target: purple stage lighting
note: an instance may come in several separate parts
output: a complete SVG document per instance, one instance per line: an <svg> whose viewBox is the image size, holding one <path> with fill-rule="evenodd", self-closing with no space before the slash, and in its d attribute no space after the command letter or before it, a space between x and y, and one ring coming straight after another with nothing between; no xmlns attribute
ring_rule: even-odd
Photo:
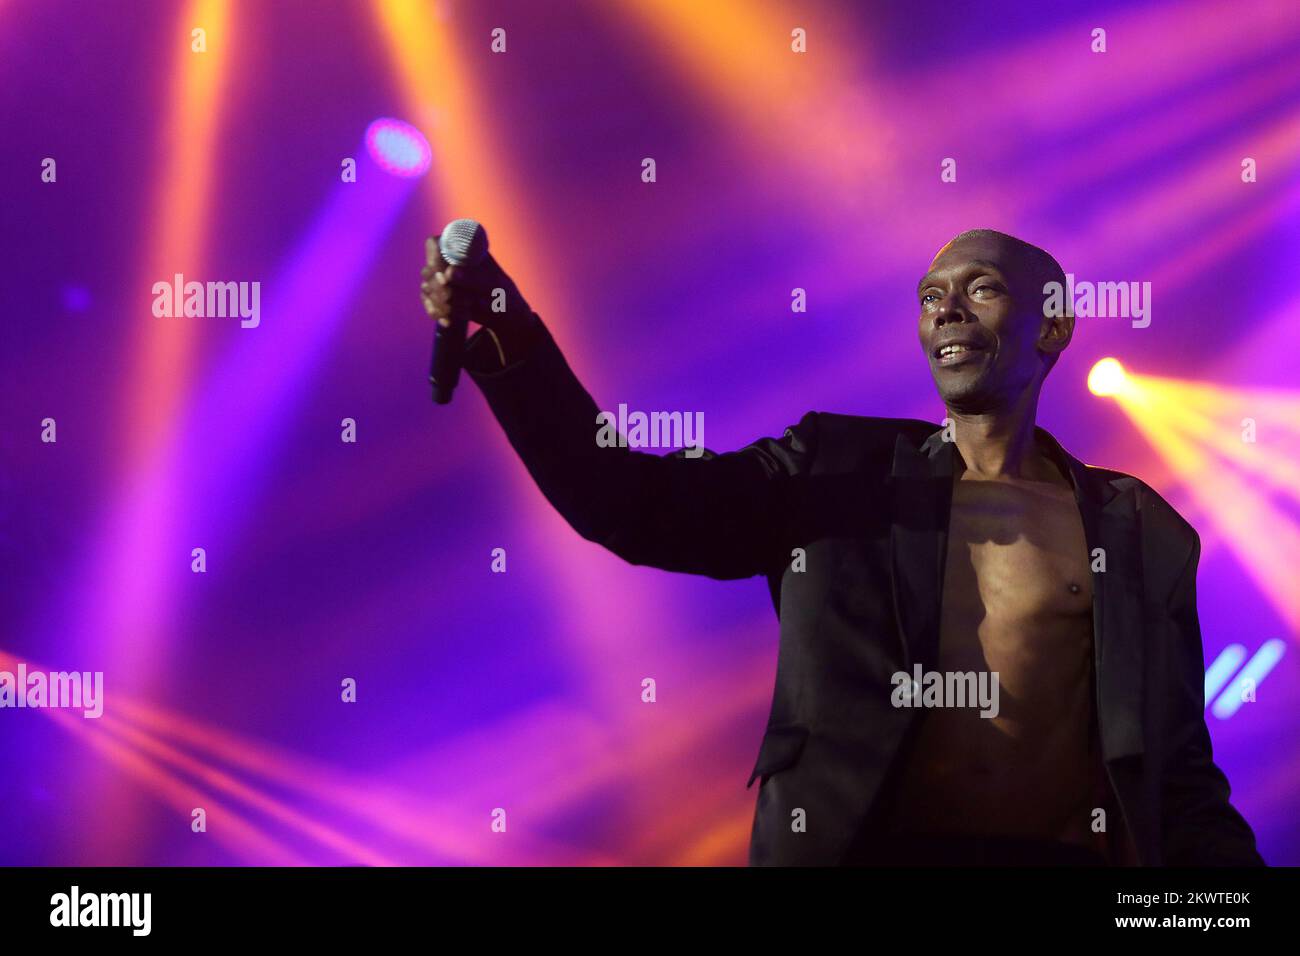
<svg viewBox="0 0 1300 956"><path fill-rule="evenodd" d="M365 139L370 155L379 166L391 174L402 177L417 177L427 171L431 163L432 154L429 142L419 130L405 122L390 118L380 118L371 123L367 130Z"/></svg>
<svg viewBox="0 0 1300 956"><path fill-rule="evenodd" d="M79 285L68 285L62 289L62 301L66 310L72 312L84 312L90 307L91 299L89 290Z"/></svg>

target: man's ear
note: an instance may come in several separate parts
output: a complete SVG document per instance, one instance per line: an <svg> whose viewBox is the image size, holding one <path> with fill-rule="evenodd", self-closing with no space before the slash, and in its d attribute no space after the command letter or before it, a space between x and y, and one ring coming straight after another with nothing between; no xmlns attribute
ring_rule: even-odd
<svg viewBox="0 0 1300 956"><path fill-rule="evenodd" d="M1075 319L1072 309L1067 309L1065 314L1057 316L1046 315L1043 319L1038 344L1039 348L1046 353L1058 355L1068 346L1072 338L1075 325Z"/></svg>

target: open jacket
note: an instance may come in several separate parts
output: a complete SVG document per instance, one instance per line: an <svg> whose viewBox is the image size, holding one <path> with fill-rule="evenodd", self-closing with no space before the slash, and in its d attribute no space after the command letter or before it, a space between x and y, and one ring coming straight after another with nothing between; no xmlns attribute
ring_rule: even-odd
<svg viewBox="0 0 1300 956"><path fill-rule="evenodd" d="M544 327L525 355L502 367L479 332L468 345L466 367L542 493L579 534L633 563L727 580L766 575L780 623L779 655L769 719L749 782L760 781L749 852L750 865L837 865L845 860L855 839L870 839L871 811L920 711L891 706L891 675L920 663L925 671L935 670L950 503L958 452L933 423L810 412L778 438L763 438L735 452L691 458L596 444L598 410ZM1083 465L1039 430L1073 484L1090 552L1104 551L1104 570L1094 570L1094 683L1102 756L1137 862L1144 865L1262 865L1250 827L1230 804L1228 780L1213 762L1203 703L1204 660L1195 597L1199 536L1158 494L1133 476ZM795 809L803 809L807 829L797 833L790 823ZM796 549L803 549L805 570L791 570Z"/></svg>

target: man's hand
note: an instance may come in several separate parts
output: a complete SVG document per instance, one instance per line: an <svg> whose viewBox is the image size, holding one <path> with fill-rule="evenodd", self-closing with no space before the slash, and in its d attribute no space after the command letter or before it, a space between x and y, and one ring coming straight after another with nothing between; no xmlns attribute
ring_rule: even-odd
<svg viewBox="0 0 1300 956"><path fill-rule="evenodd" d="M507 333L531 325L532 311L514 283L490 254L473 267L450 265L440 255L437 235L426 240L426 264L421 270L421 299L426 310L441 326L448 327L455 323L474 322L491 330Z"/></svg>

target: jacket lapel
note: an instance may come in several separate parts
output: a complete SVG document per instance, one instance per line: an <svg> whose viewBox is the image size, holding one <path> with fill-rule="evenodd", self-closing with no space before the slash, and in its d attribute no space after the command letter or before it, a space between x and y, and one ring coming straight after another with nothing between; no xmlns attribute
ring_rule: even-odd
<svg viewBox="0 0 1300 956"><path fill-rule="evenodd" d="M942 431L934 433L918 450L902 434L897 437L891 476L891 582L895 612L908 673L919 662L925 671L933 670L938 656L942 577L946 554L954 465L955 445L942 440Z"/></svg>
<svg viewBox="0 0 1300 956"><path fill-rule="evenodd" d="M1094 604L1094 664L1097 677L1097 695L1103 754L1107 762L1144 752L1142 731L1143 683L1143 592L1140 527L1134 486L1119 490L1114 482L1068 455L1048 436L1070 471L1087 540L1093 580Z"/></svg>

